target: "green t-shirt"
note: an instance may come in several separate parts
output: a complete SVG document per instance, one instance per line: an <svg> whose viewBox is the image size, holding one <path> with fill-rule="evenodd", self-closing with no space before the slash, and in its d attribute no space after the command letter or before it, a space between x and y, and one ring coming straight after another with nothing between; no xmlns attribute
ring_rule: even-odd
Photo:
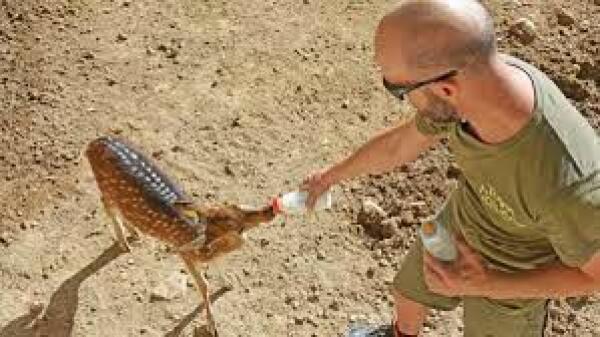
<svg viewBox="0 0 600 337"><path fill-rule="evenodd" d="M469 244L478 251L492 266L508 271L529 269L558 259L568 266L582 266L600 247L600 148L595 131L548 77L536 68L517 59L506 56L506 62L525 71L531 79L535 89L535 111L529 123L509 140L499 145L484 144L468 133L462 123L437 124L417 114L416 125L423 134L443 134L448 137L450 150L455 154L456 163L462 171L458 186L440 214L451 228L462 233Z"/></svg>

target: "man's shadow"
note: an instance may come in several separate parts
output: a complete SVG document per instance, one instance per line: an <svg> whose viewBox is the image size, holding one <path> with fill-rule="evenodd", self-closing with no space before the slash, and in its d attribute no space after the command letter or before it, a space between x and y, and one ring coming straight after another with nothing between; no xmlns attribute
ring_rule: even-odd
<svg viewBox="0 0 600 337"><path fill-rule="evenodd" d="M118 244L114 243L92 262L61 284L57 290L51 297L45 309L41 306L34 307L27 313L13 320L0 329L0 337L70 337L72 333L75 321L74 321L78 306L78 294L81 284L89 277L125 252ZM198 306L194 311L189 314L171 331L164 337L174 337L179 335L183 330L200 312L202 306ZM230 289L225 287L211 295L211 303Z"/></svg>

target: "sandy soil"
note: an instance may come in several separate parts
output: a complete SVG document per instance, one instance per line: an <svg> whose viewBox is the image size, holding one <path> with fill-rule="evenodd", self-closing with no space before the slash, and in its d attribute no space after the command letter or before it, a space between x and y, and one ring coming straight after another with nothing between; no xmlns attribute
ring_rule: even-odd
<svg viewBox="0 0 600 337"><path fill-rule="evenodd" d="M172 0L158 1L5 1L0 2L0 149L0 304L0 336L193 336L194 326L204 322L203 315L196 321L198 298L179 260L157 242L147 238L130 253L122 255L114 246L109 224L100 207L98 192L82 152L88 141L109 132L128 138L150 154L198 200L261 204L274 194L295 188L305 174L343 157L377 130L405 118L404 109L383 91L373 60L372 37L374 26L393 1L351 0L255 1ZM454 169L446 149L441 145L417 161L387 175L363 177L335 188L336 207L315 217L289 216L250 232L247 246L209 267L208 278L217 294L214 309L222 336L340 336L350 320L389 321L392 302L387 287L414 236L414 225L440 205L453 183ZM566 1L515 0L490 2L496 16L502 50L528 60L550 74L595 127L600 125L600 29L597 24L600 8L598 0ZM559 300L553 302L548 336L600 336L600 303L591 297L583 307L574 309ZM461 336L461 309L451 312L433 312L424 336ZM363 201L369 199L381 206L386 214L378 215L363 211ZM528 34L514 24L525 17L535 25L535 35Z"/></svg>

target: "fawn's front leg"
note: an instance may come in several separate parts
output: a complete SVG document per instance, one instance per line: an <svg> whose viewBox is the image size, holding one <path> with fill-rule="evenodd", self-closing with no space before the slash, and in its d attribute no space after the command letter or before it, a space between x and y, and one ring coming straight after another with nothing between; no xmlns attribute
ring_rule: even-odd
<svg viewBox="0 0 600 337"><path fill-rule="evenodd" d="M210 305L209 286L207 280L202 272L198 271L197 266L195 259L188 254L182 254L180 255L183 260L185 264L186 268L193 279L196 287L198 291L201 296L201 300L204 301L204 310L206 313L208 323L208 327L210 334L214 337L218 337L218 334L215 321L212 313Z"/></svg>
<svg viewBox="0 0 600 337"><path fill-rule="evenodd" d="M125 231L123 223L121 218L119 214L115 210L114 205L113 207L103 195L101 198L105 212L111 220L115 236L117 241L123 250L127 252L131 252L131 248L128 243L125 235Z"/></svg>

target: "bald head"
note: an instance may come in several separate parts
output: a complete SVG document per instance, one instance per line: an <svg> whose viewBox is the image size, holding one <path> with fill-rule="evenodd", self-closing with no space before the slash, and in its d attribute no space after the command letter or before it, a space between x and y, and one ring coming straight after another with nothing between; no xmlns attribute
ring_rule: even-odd
<svg viewBox="0 0 600 337"><path fill-rule="evenodd" d="M384 73L388 73L397 67L413 69L418 72L428 73L460 68L464 66L487 58L495 53L495 35L493 21L489 13L481 3L475 0L404 0L380 21L376 35L376 55L378 63L384 68Z"/></svg>

